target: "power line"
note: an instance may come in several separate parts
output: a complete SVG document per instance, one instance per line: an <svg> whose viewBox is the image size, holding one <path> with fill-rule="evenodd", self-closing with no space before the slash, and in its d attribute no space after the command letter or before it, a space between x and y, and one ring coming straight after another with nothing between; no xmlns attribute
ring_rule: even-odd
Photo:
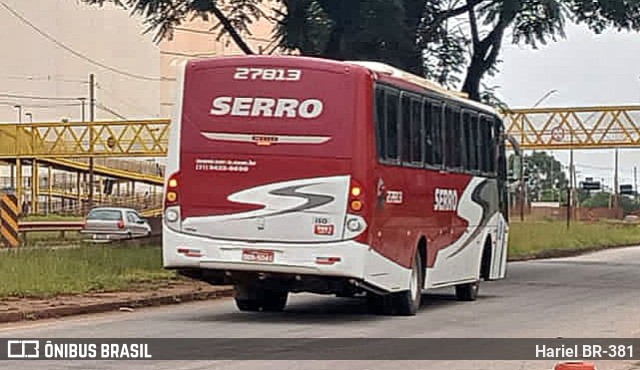
<svg viewBox="0 0 640 370"><path fill-rule="evenodd" d="M40 100L69 101L76 101L80 99L81 98L61 97L50 97L36 96L16 94L4 93L0 93L0 97L18 99Z"/></svg>
<svg viewBox="0 0 640 370"><path fill-rule="evenodd" d="M95 60L71 48L40 29L9 6L4 2L0 2L1 5L5 8L15 17L33 29L39 34L75 56L84 60L92 64L115 73L132 78L149 81L162 81L164 78L150 77L129 72L116 68Z"/></svg>
<svg viewBox="0 0 640 370"><path fill-rule="evenodd" d="M40 104L18 104L21 106L27 108L49 108L66 107L70 107L81 106L81 104L79 103L68 103L66 104L50 104L46 105ZM0 105L9 106L13 106L17 105L17 102L0 101Z"/></svg>
<svg viewBox="0 0 640 370"><path fill-rule="evenodd" d="M5 79L16 80L23 80L36 82L40 81L45 82L49 82L53 81L69 83L87 84L88 82L85 80L78 79L64 78L59 77L50 75L39 76L33 75L12 75L4 74L0 76Z"/></svg>
<svg viewBox="0 0 640 370"><path fill-rule="evenodd" d="M107 107L102 104L98 103L97 102L96 107L110 114L123 120L127 120L127 118L121 115L110 108Z"/></svg>
<svg viewBox="0 0 640 370"><path fill-rule="evenodd" d="M150 112L138 105L121 98L118 97L116 93L109 89L102 86L98 83L96 83L96 88L104 92L108 95L112 97L112 98L129 107L144 113L144 114L148 114L151 113ZM150 114L151 115L157 115L155 114Z"/></svg>

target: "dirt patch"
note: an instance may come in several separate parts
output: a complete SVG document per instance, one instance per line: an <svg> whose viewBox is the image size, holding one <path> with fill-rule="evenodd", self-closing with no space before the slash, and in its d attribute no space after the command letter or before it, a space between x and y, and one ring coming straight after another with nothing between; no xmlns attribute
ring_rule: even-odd
<svg viewBox="0 0 640 370"><path fill-rule="evenodd" d="M138 286L128 291L118 292L97 292L73 295L62 295L49 298L27 298L13 297L0 299L0 322L11 322L59 317L82 314L115 311L131 311L141 307L175 304L191 301L213 299L232 296L232 287L211 286L202 282L176 281L158 286L154 286L149 283Z"/></svg>

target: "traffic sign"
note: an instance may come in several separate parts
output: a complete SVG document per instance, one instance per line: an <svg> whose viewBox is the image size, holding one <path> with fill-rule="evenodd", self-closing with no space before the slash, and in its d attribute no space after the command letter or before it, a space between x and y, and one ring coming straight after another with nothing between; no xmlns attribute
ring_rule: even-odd
<svg viewBox="0 0 640 370"><path fill-rule="evenodd" d="M598 181L592 181L587 180L580 183L580 187L584 190L600 190L601 188L601 183Z"/></svg>
<svg viewBox="0 0 640 370"><path fill-rule="evenodd" d="M620 185L620 194L625 195L634 195L635 191L634 193L633 185L627 184L622 184L624 185Z"/></svg>
<svg viewBox="0 0 640 370"><path fill-rule="evenodd" d="M558 127L553 128L551 132L552 138L553 140L558 141L562 141L564 137L564 129L560 126L556 126Z"/></svg>

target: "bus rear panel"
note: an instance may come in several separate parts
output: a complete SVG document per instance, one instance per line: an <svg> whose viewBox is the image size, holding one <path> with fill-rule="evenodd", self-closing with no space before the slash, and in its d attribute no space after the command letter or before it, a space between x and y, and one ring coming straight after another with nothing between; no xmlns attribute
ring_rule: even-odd
<svg viewBox="0 0 640 370"><path fill-rule="evenodd" d="M353 173L367 173L363 165L357 165L359 151L371 138L357 130L356 106L365 104L363 82L370 78L362 68L346 68L342 63L314 62L299 63L305 58L225 58L220 60L189 63L185 68L182 106L177 123L181 128L172 132L171 142L179 141L178 150L169 157L177 164L168 178L167 194L174 193L166 203L167 213L164 236L164 264L168 267L199 275L203 272L213 281L241 278L257 272L363 279L364 265L369 258L385 260L382 256L365 257L363 253L371 253L366 245L356 240L359 236L366 241L368 204L363 186Z"/></svg>

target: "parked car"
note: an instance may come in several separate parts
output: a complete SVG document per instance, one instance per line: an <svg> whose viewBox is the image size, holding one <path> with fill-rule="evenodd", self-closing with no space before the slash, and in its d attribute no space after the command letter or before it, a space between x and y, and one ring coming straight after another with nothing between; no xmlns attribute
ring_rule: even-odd
<svg viewBox="0 0 640 370"><path fill-rule="evenodd" d="M140 216L136 210L128 208L112 207L98 207L93 209L87 214L84 225L80 233L93 241L104 241L130 239L140 237L146 237L151 235L151 228L147 220Z"/></svg>

